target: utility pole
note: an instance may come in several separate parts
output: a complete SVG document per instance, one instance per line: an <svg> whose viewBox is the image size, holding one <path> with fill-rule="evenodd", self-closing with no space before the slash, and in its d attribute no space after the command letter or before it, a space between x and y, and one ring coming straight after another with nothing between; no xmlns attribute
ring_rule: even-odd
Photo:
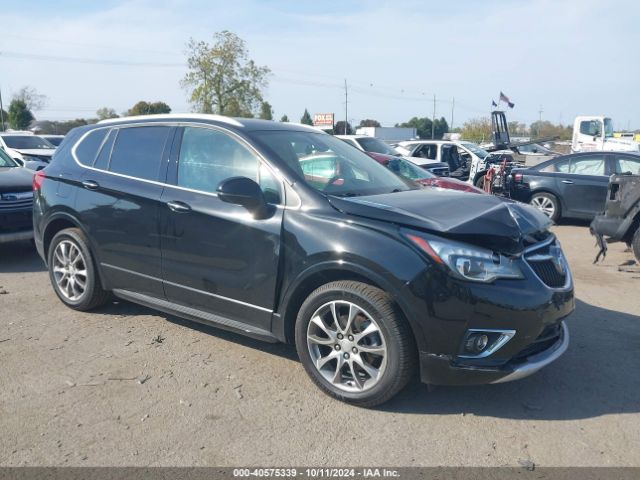
<svg viewBox="0 0 640 480"><path fill-rule="evenodd" d="M542 114L543 112L542 105L540 105L538 113L539 113L539 122L541 122Z"/></svg>
<svg viewBox="0 0 640 480"><path fill-rule="evenodd" d="M452 99L451 119L450 127L450 131L454 130L453 129L454 117L455 97L454 96Z"/></svg>
<svg viewBox="0 0 640 480"><path fill-rule="evenodd" d="M344 135L348 134L347 130L348 122L348 91L346 77L344 81L345 89L345 120L344 131Z"/></svg>
<svg viewBox="0 0 640 480"><path fill-rule="evenodd" d="M2 131L5 131L5 126L4 113L2 100L1 89L0 90L0 115L1 127Z"/></svg>
<svg viewBox="0 0 640 480"><path fill-rule="evenodd" d="M434 93L433 102L433 111L432 124L431 135L431 139L435 139L435 129L434 131L435 125L436 105L436 96Z"/></svg>

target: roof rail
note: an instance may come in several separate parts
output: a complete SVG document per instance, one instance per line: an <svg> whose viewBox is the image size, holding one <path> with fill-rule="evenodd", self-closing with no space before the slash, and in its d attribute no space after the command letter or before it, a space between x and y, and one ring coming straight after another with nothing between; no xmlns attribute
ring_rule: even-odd
<svg viewBox="0 0 640 480"><path fill-rule="evenodd" d="M152 119L163 120L168 120L180 118L200 120L210 120L222 122L239 127L245 126L237 120L233 118L220 115L212 114L186 113L170 113L168 114L154 114L150 115L128 116L102 120L98 122L100 124L113 123L125 120L148 120Z"/></svg>

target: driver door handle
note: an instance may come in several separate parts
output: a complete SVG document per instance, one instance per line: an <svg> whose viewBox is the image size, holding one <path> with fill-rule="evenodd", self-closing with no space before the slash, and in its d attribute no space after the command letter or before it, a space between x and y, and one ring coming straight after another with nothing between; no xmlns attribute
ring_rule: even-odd
<svg viewBox="0 0 640 480"><path fill-rule="evenodd" d="M574 184L574 182L570 180L565 180L567 179L563 180L562 179L562 183L569 184Z"/></svg>
<svg viewBox="0 0 640 480"><path fill-rule="evenodd" d="M183 202L179 201L170 201L166 203L170 210L177 213L185 213L191 211L191 207L187 204Z"/></svg>

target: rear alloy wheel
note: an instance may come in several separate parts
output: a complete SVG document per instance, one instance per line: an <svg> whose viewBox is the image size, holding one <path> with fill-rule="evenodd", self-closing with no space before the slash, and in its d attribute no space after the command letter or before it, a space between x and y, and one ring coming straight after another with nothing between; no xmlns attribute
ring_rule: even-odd
<svg viewBox="0 0 640 480"><path fill-rule="evenodd" d="M530 204L542 212L552 220L557 221L560 217L560 210L559 203L556 197L552 194L544 192L540 192L533 195L530 201Z"/></svg>
<svg viewBox="0 0 640 480"><path fill-rule="evenodd" d="M58 232L52 240L48 252L48 262L50 279L55 292L64 304L76 310L89 310L106 303L110 295L107 291L103 290L93 262L92 256L88 247L88 243L82 231L76 228L70 228Z"/></svg>
<svg viewBox="0 0 640 480"><path fill-rule="evenodd" d="M361 406L371 407L387 401L406 385L413 371L415 356L413 343L408 326L388 294L377 288L359 282L343 281L330 283L319 288L310 295L301 307L296 326L296 346L301 360L307 372L315 383L324 391L335 398Z"/></svg>

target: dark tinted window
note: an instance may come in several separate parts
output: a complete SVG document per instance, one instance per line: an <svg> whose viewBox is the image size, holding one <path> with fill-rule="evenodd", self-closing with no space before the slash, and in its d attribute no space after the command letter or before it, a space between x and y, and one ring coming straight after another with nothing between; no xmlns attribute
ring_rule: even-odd
<svg viewBox="0 0 640 480"><path fill-rule="evenodd" d="M170 127L160 126L151 126L149 127L140 127L120 128L118 132L111 156L109 171L138 178L150 180L157 180L165 143Z"/></svg>
<svg viewBox="0 0 640 480"><path fill-rule="evenodd" d="M98 129L89 132L85 138L79 143L76 149L76 155L79 162L85 165L89 166L93 165L95 159L98 151L109 129Z"/></svg>
<svg viewBox="0 0 640 480"><path fill-rule="evenodd" d="M599 136L601 133L600 125L600 121L596 120L590 120L586 121L580 121L580 133L585 135L594 136Z"/></svg>
<svg viewBox="0 0 640 480"><path fill-rule="evenodd" d="M106 139L103 143L93 166L98 169L107 170L109 165L109 160L113 146L114 140L117 133L117 129L112 129ZM109 131L106 128L105 131Z"/></svg>

